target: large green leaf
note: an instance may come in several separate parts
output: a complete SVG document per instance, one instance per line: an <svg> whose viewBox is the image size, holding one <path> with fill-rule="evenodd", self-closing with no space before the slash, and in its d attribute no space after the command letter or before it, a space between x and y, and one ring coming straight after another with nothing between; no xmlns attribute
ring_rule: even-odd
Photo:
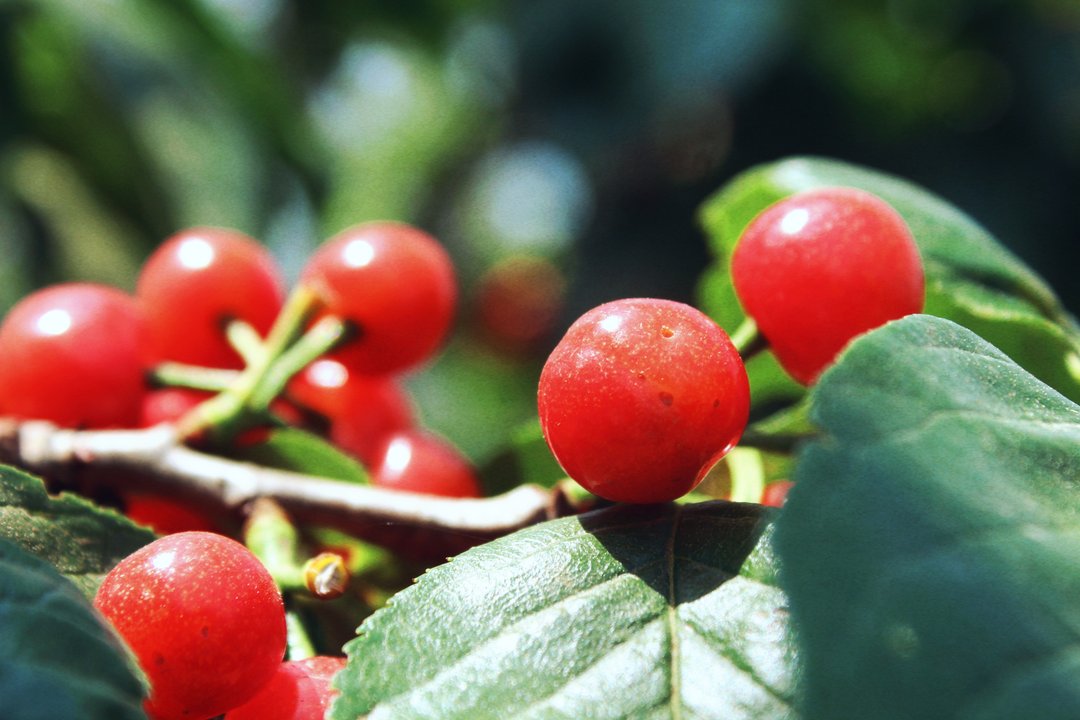
<svg viewBox="0 0 1080 720"><path fill-rule="evenodd" d="M154 534L113 511L99 507L76 495L65 493L58 496L49 496L41 480L13 468L0 465L0 538L7 538L28 551L50 562L88 595L92 595L103 577L118 561L155 538Z"/></svg>
<svg viewBox="0 0 1080 720"><path fill-rule="evenodd" d="M695 505L623 506L541 524L469 551L432 570L361 625L360 636L346 647L350 660L337 682L343 693L330 713L332 718L435 718L439 720L499 718L792 718L792 653L787 641L785 597L775 585L769 543L759 541L770 516L758 505L710 502Z"/></svg>
<svg viewBox="0 0 1080 720"><path fill-rule="evenodd" d="M128 720L146 719L141 707L143 691L141 684L128 665L125 652L76 588L46 562L6 540L0 539L0 695L3 699L2 716L7 720L52 720L62 718L79 718L83 720Z"/></svg>
<svg viewBox="0 0 1080 720"><path fill-rule="evenodd" d="M726 295L724 289L715 287L726 275L727 260L745 226L769 204L793 193L822 186L839 185L858 187L874 193L893 205L910 226L923 256L927 277L926 313L949 318L979 333L1035 375L1076 401L1080 399L1080 333L1049 287L975 221L938 196L914 184L884 173L823 158L797 157L755 167L735 178L706 202L701 209L701 219L718 257L712 280L703 289L703 297ZM728 309L726 320L730 323L738 311Z"/></svg>
<svg viewBox="0 0 1080 720"><path fill-rule="evenodd" d="M776 542L801 652L807 719L1066 719L1080 715L1080 408L1018 367L1001 352L962 327L938 318L912 316L857 339L813 391L813 418L825 434L802 453L795 486L777 522Z"/></svg>

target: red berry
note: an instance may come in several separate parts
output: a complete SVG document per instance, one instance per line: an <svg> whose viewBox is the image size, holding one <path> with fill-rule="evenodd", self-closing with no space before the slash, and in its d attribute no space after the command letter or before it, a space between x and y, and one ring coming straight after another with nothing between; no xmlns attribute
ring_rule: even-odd
<svg viewBox="0 0 1080 720"><path fill-rule="evenodd" d="M529 355L542 346L553 330L563 305L566 283L562 273L554 263L543 258L527 256L512 256L489 268L480 279L475 293L475 311L478 328L483 339L494 348L510 355Z"/></svg>
<svg viewBox="0 0 1080 720"><path fill-rule="evenodd" d="M277 265L267 249L245 234L223 228L192 228L171 236L148 258L139 275L136 294L149 322L154 362L173 361L210 367L239 368L243 362L226 340L224 329L229 319L243 319L265 336L283 304L283 283Z"/></svg>
<svg viewBox="0 0 1080 720"><path fill-rule="evenodd" d="M682 496L696 486L715 462L734 446L748 421L749 385L741 358L725 332L703 313L683 303L653 299L627 299L606 303L587 312L574 322L547 360L540 377L538 399L540 420L549 446L567 474L592 493L612 501L643 503L666 502Z"/></svg>
<svg viewBox="0 0 1080 720"><path fill-rule="evenodd" d="M315 361L292 379L288 391L291 400L326 417L330 422L330 439L336 445L360 459L366 466L375 462L377 453L389 435L412 427L414 423L412 406L406 391L390 376L369 376L352 373L339 361L329 358L323 358Z"/></svg>
<svg viewBox="0 0 1080 720"><path fill-rule="evenodd" d="M163 535L189 531L214 531L214 523L197 507L184 501L141 492L126 494L124 498L125 515L133 521L151 528L155 533Z"/></svg>
<svg viewBox="0 0 1080 720"><path fill-rule="evenodd" d="M372 483L377 486L418 493L461 498L478 497L482 495L480 482L472 465L454 446L436 435L416 430L410 430L393 435L385 441L372 468Z"/></svg>
<svg viewBox="0 0 1080 720"><path fill-rule="evenodd" d="M203 532L186 532L163 537L125 558L104 578L93 604L109 620L133 652L150 682L150 695L145 708L152 719L165 720L213 717L248 700L271 678L282 660L285 646L285 618L282 598L270 575L257 558L241 544L222 535Z"/></svg>
<svg viewBox="0 0 1080 720"><path fill-rule="evenodd" d="M211 393L203 391L179 387L169 387L150 391L145 395L141 406L140 427L150 427L163 423L175 422L202 402L212 397Z"/></svg>
<svg viewBox="0 0 1080 720"><path fill-rule="evenodd" d="M924 275L918 249L902 217L882 199L858 189L833 187L802 192L779 201L761 212L742 233L732 257L731 272L736 292L747 314L754 319L782 366L796 380L809 386L852 338L894 319L922 311L924 296Z"/></svg>
<svg viewBox="0 0 1080 720"><path fill-rule="evenodd" d="M786 500L787 494L794 482L786 480L780 480L768 484L764 489L762 495L761 504L773 507L781 507Z"/></svg>
<svg viewBox="0 0 1080 720"><path fill-rule="evenodd" d="M356 337L342 346L337 354L351 370L366 374L380 374L403 371L428 358L438 348L449 329L453 318L457 292L452 262L444 248L431 236L416 228L400 223L383 222L357 226L346 230L332 238L313 255L303 273L302 282L318 294L328 311L352 323L357 331Z"/></svg>
<svg viewBox="0 0 1080 720"><path fill-rule="evenodd" d="M134 299L118 290L100 285L76 283L51 286L26 296L13 307L0 327L0 393L5 413L16 417L48 420L66 427L134 427L138 422L144 387L146 327Z"/></svg>
<svg viewBox="0 0 1080 720"><path fill-rule="evenodd" d="M282 663L270 681L248 702L226 713L225 720L323 720L332 699L338 692L331 687L331 679L345 666L345 657L318 656L302 660Z"/></svg>

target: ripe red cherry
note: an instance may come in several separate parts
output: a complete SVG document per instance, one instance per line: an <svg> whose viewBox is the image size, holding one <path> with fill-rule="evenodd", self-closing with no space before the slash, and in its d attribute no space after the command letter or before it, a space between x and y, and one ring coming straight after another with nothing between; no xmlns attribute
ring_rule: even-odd
<svg viewBox="0 0 1080 720"><path fill-rule="evenodd" d="M149 391L144 397L141 406L139 427L151 427L160 423L175 422L198 405L211 397L211 393L194 389L179 387L168 387Z"/></svg>
<svg viewBox="0 0 1080 720"><path fill-rule="evenodd" d="M225 714L225 720L323 720L332 699L338 692L331 687L332 678L345 666L345 657L318 656L302 660L282 663L273 677L251 700Z"/></svg>
<svg viewBox="0 0 1080 720"><path fill-rule="evenodd" d="M132 650L150 683L150 695L145 707L154 720L174 720L212 717L247 701L272 677L283 657L285 645L285 617L281 595L266 569L246 547L224 536L205 532L183 532L159 539L125 558L106 576L95 597L94 605L111 623Z"/></svg>
<svg viewBox="0 0 1080 720"><path fill-rule="evenodd" d="M924 299L924 274L917 246L903 219L892 207L874 195L852 188L831 187L803 192L777 202L760 213L743 232L732 256L731 273L736 292L747 314L754 319L785 371L802 384L809 385L854 337L890 321L922 310Z"/></svg>
<svg viewBox="0 0 1080 720"><path fill-rule="evenodd" d="M277 265L266 248L245 234L229 229L201 227L182 231L168 238L146 261L138 278L136 295L145 312L151 333L151 345L154 362L173 361L210 367L240 368L243 361L225 340L224 327L229 319L243 319L265 336L283 304L283 282Z"/></svg>
<svg viewBox="0 0 1080 720"><path fill-rule="evenodd" d="M482 493L480 483L472 464L450 443L433 434L417 430L407 430L389 437L383 445L372 468L372 482L376 486L426 494L461 498L480 497Z"/></svg>
<svg viewBox="0 0 1080 720"><path fill-rule="evenodd" d="M351 370L366 374L380 374L403 371L426 359L438 348L449 329L454 315L457 292L452 262L444 248L431 236L416 228L401 223L381 222L352 227L333 237L316 251L303 272L302 282L318 294L328 311L352 323L358 331L356 337L342 346L337 354Z"/></svg>
<svg viewBox="0 0 1080 720"><path fill-rule="evenodd" d="M147 335L144 322L134 299L118 290L95 284L74 283L51 286L24 297L11 310L0 327L0 395L5 413L15 417L48 420L66 427L134 427L138 421L144 391L145 350Z"/></svg>
<svg viewBox="0 0 1080 720"><path fill-rule="evenodd" d="M293 378L289 386L289 399L321 414L330 420L329 436L331 441L342 449L356 456L367 466L377 461L376 455L388 436L414 426L412 405L408 394L392 376L368 376L349 371L342 363L330 358L323 358L314 362Z"/></svg>
<svg viewBox="0 0 1080 720"><path fill-rule="evenodd" d="M190 531L214 531L214 524L199 507L184 501L148 493L137 492L124 495L124 513L132 521L150 528L156 533L162 535Z"/></svg>
<svg viewBox="0 0 1080 720"><path fill-rule="evenodd" d="M574 322L547 360L540 377L538 399L540 421L549 446L567 474L592 493L612 501L639 503L665 502L680 497L697 485L714 463L736 444L748 420L749 386L741 358L725 332L703 313L683 303L654 299L627 299L606 303L587 312Z"/></svg>

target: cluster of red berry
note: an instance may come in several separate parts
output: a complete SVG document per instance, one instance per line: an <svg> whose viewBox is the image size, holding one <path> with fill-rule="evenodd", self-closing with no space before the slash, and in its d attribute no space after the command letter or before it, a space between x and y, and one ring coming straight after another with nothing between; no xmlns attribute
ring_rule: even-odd
<svg viewBox="0 0 1080 720"><path fill-rule="evenodd" d="M150 256L141 270L133 296L107 286L79 283L52 286L25 297L7 315L0 330L0 416L48 420L65 427L93 429L146 427L165 421L175 422L215 394L206 388L154 386L151 370L166 366L233 372L225 385L269 357L245 357L230 329L269 343L273 333L297 333L329 316L341 322L342 336L330 350L296 372L269 408L295 423L317 416L329 439L361 460L377 485L450 496L478 496L481 488L471 465L449 442L419 427L399 376L434 354L452 325L457 296L454 270L446 250L429 234L405 224L377 223L349 228L322 245L305 266L297 290L287 298L282 273L265 247L239 231L199 227L173 235ZM301 328L280 329L283 314L301 318ZM303 313L287 313L284 306L300 297ZM145 504L142 498L131 499L136 514Z"/></svg>
<svg viewBox="0 0 1080 720"><path fill-rule="evenodd" d="M322 656L283 662L286 644L286 617L281 594L264 565L243 545L222 535L205 532L184 532L163 537L125 558L108 574L96 593L94 605L120 634L143 670L152 689L144 707L153 720L201 720L225 713L226 720L322 720L332 698L331 678L344 666L345 658Z"/></svg>
<svg viewBox="0 0 1080 720"><path fill-rule="evenodd" d="M725 332L698 309L669 300L631 299L608 302L587 312L572 325L546 362L539 383L539 414L548 445L569 475L590 491L609 500L642 503L670 501L688 493L739 440L748 421L750 389L742 357ZM879 197L852 188L825 188L792 195L765 209L746 227L735 248L730 268L733 285L743 307L782 366L798 383L811 385L854 337L894 319L921 311L924 300L924 271L914 238L900 215ZM779 505L790 482L769 486L762 501Z"/></svg>

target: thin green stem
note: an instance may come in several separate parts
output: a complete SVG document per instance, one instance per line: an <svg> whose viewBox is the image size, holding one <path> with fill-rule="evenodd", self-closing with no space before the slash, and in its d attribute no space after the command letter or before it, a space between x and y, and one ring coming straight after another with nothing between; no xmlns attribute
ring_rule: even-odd
<svg viewBox="0 0 1080 720"><path fill-rule="evenodd" d="M286 643L288 660L296 661L314 657L317 653L303 620L295 610L287 610L286 615Z"/></svg>
<svg viewBox="0 0 1080 720"><path fill-rule="evenodd" d="M270 573L281 590L286 592L305 588L303 562L300 558L300 543L298 531L287 514L276 501L264 497L253 501L243 533L244 543L260 560Z"/></svg>
<svg viewBox="0 0 1080 720"><path fill-rule="evenodd" d="M257 363L264 352L263 340L253 326L243 320L235 319L227 323L225 330L227 339L232 348L241 356L244 361L245 366Z"/></svg>
<svg viewBox="0 0 1080 720"><path fill-rule="evenodd" d="M760 332L756 323L752 318L747 317L730 337L744 362L748 361L754 356L768 348L768 342Z"/></svg>
<svg viewBox="0 0 1080 720"><path fill-rule="evenodd" d="M753 448L740 446L731 450L725 457L731 477L731 500L738 502L760 502L765 484L765 477L764 466L760 451Z"/></svg>
<svg viewBox="0 0 1080 720"><path fill-rule="evenodd" d="M158 386L187 388L212 392L220 392L231 386L240 375L239 371L188 365L179 363L167 362L158 365L152 370L150 379L153 384Z"/></svg>
<svg viewBox="0 0 1080 720"><path fill-rule="evenodd" d="M268 408L270 402L282 392L290 379L313 361L326 353L339 343L348 333L348 324L334 316L327 316L322 318L270 364L257 390L251 396L250 405L256 409Z"/></svg>
<svg viewBox="0 0 1080 720"><path fill-rule="evenodd" d="M179 428L182 437L191 437L207 431L217 439L228 439L253 424L253 420L263 420L268 400L261 404L253 404L252 399L257 396L264 398L268 395L262 388L276 362L303 333L306 323L318 304L318 296L304 285L299 285L288 297L259 352L252 352L247 366L231 385L218 395L199 405L180 421ZM272 383L280 383L280 378L273 378Z"/></svg>

